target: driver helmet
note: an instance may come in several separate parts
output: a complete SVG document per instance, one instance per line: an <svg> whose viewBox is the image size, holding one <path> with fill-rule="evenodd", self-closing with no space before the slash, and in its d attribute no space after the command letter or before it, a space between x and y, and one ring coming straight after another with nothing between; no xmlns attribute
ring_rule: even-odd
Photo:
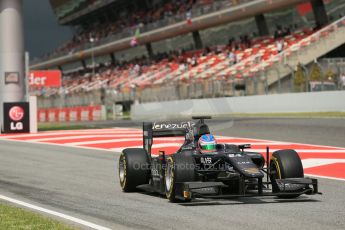
<svg viewBox="0 0 345 230"><path fill-rule="evenodd" d="M216 147L217 143L213 135L211 134L205 134L201 136L198 141L198 145L200 152L204 154L205 153L211 153L216 151Z"/></svg>

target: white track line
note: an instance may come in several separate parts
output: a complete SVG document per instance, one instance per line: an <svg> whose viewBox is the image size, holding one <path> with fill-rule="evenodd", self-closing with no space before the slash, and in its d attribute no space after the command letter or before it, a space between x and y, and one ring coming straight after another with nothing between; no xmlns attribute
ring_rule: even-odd
<svg viewBox="0 0 345 230"><path fill-rule="evenodd" d="M97 136L93 135L73 136L63 137L56 137L48 138L50 137L33 139L28 139L25 141L32 142L38 142L43 141L47 142L52 141L66 140L75 139L80 139L78 142L65 143L61 143L61 144L77 146L78 145L96 144L105 143L119 142L124 141L139 141L143 139L141 135L133 134L108 134L106 135L101 135ZM252 144L257 146L266 145L287 145L286 143L282 142L259 142L254 144ZM182 141L185 139L183 138L175 137L172 137L168 138L159 138L155 140L177 141ZM98 138L104 137L111 138L113 137L115 139L107 140L82 140L82 139L93 138L93 137ZM237 145L246 144L246 142L231 142L231 144ZM221 141L226 141L229 139L218 139ZM132 138L122 138L124 137L134 137Z"/></svg>
<svg viewBox="0 0 345 230"><path fill-rule="evenodd" d="M65 132L71 132L69 133L77 132L75 133L84 132L97 131L101 132L114 131L131 131L142 132L142 130L138 129L126 128L122 128L112 127L114 128L110 128L92 129L83 129L67 130L63 130L41 131L42 132L48 133Z"/></svg>
<svg viewBox="0 0 345 230"><path fill-rule="evenodd" d="M345 183L345 179L343 179L335 177L324 176L312 174L304 174L307 176L319 178L321 178L333 180L344 181Z"/></svg>
<svg viewBox="0 0 345 230"><path fill-rule="evenodd" d="M80 219L61 213L47 209L34 205L21 201L11 198L1 195L0 194L0 199L19 205L35 210L49 214L55 216L71 221L90 228L98 230L110 230L112 229L108 228Z"/></svg>
<svg viewBox="0 0 345 230"><path fill-rule="evenodd" d="M21 140L5 139L0 139L0 141L16 142L27 143L41 145L59 146L60 147L78 148L93 150L102 151L113 152L112 150L104 148L100 148L84 146L68 146L64 144L51 143L47 142L29 142L25 140Z"/></svg>
<svg viewBox="0 0 345 230"><path fill-rule="evenodd" d="M334 146L322 145L309 144L297 142L282 142L282 143L298 145L303 145L313 147L324 147L331 148L344 149L345 151L345 148L343 147ZM271 142L276 142L273 140L261 139L245 138L243 136L243 139L247 139L249 141L254 141ZM218 136L221 138L228 138L225 136ZM240 138L242 137L237 137Z"/></svg>
<svg viewBox="0 0 345 230"><path fill-rule="evenodd" d="M85 141L69 143L65 143L64 145L71 146L88 145L90 144L94 144L111 143L125 142L132 141L139 141L144 139L142 138L124 138L122 139L106 140L90 141Z"/></svg>
<svg viewBox="0 0 345 230"><path fill-rule="evenodd" d="M308 168L317 167L321 166L326 165L337 163L345 163L345 159L333 159L315 158L308 158L310 159L306 159L302 160L303 167L306 169Z"/></svg>
<svg viewBox="0 0 345 230"><path fill-rule="evenodd" d="M66 131L60 132L43 132L32 134L22 134L0 135L0 138L3 139L17 138L26 137L38 137L42 136L43 137L47 136L62 135L67 135L80 134L82 135L87 133L88 134L101 134L107 132L105 133L122 134L135 134L142 135L142 132L134 131L128 131L114 130L98 131L94 131L90 130L86 132L69 132L71 131L64 132Z"/></svg>
<svg viewBox="0 0 345 230"><path fill-rule="evenodd" d="M255 142L257 143L252 143L249 145L254 146L258 146L267 145L265 146L274 145L280 145L284 146L287 145L291 145L284 142ZM218 143L220 142L222 143L235 145L239 145L248 144L247 142L227 142L227 140L226 139L222 140L224 139L218 139L216 138Z"/></svg>
<svg viewBox="0 0 345 230"><path fill-rule="evenodd" d="M142 136L143 135L133 134L106 134L102 135L88 135L76 136L58 137L53 137L51 138L47 137L45 138L29 139L26 141L33 142L47 141L64 140L77 139L96 138L100 138L104 137L108 138L116 138L118 139L120 137L137 137L143 139Z"/></svg>
<svg viewBox="0 0 345 230"><path fill-rule="evenodd" d="M94 135L90 134L92 135L71 136L63 137L53 137L49 138L49 137L33 139L28 139L25 141L33 142L48 141L65 140L76 139L80 139L80 142L92 142L90 141L84 141L81 139L92 138L102 138L102 137L118 139L126 139L122 137L130 137L137 138L141 140L143 140L143 136L138 134L110 134L98 135ZM173 140L184 140L184 138L175 137L171 137L169 138L159 138L159 140L165 140L169 141Z"/></svg>
<svg viewBox="0 0 345 230"><path fill-rule="evenodd" d="M126 138L120 139L106 140L88 141L84 141L68 143L63 144L63 145L74 146L85 145L94 144L111 143L125 142L134 141L141 141L143 140L142 136L141 138ZM176 139L171 139L171 141L176 141ZM180 146L183 144L179 143ZM178 139L177 140L178 142ZM130 145L129 146L130 148Z"/></svg>
<svg viewBox="0 0 345 230"><path fill-rule="evenodd" d="M166 143L162 144L156 144L151 147L153 148L158 148L175 147L181 147L181 143ZM115 152L122 152L123 149L130 148L143 148L143 146L141 145L137 146L132 146L116 148L109 149Z"/></svg>
<svg viewBox="0 0 345 230"><path fill-rule="evenodd" d="M321 150L316 148L314 149L304 149L294 148L294 150L298 153L344 153L345 155L345 149L340 150L338 149L335 150L331 149L327 150L321 149ZM266 151L266 149L248 149L253 152L257 152ZM280 150L281 149L270 149L270 152L272 152Z"/></svg>
<svg viewBox="0 0 345 230"><path fill-rule="evenodd" d="M344 153L345 155L345 150L320 150L316 149L312 150L308 149L294 149L296 152L301 153ZM179 147L182 145L179 143L169 143L167 144L160 144L154 145L153 144L152 149L170 147ZM121 152L123 149L128 148L142 148L143 146L141 145L139 146L132 146L116 148L111 148L110 150L117 152ZM251 152L266 152L266 148L261 148L263 149L250 149ZM271 154L272 152L280 150L281 149L270 149Z"/></svg>

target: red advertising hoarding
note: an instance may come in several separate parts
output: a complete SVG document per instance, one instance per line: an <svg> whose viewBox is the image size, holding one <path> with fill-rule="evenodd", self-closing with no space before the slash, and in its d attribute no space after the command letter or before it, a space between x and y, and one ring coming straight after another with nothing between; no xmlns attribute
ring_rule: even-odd
<svg viewBox="0 0 345 230"><path fill-rule="evenodd" d="M45 71L30 71L29 78L29 86L34 87L60 87L61 85L61 81L62 75L60 70L49 70Z"/></svg>
<svg viewBox="0 0 345 230"><path fill-rule="evenodd" d="M298 5L297 6L297 10L301 17L305 16L309 13L311 13L313 9L312 10L312 6L310 2L304 2L306 3L302 3ZM332 1L330 0L323 0L324 4L328 4Z"/></svg>

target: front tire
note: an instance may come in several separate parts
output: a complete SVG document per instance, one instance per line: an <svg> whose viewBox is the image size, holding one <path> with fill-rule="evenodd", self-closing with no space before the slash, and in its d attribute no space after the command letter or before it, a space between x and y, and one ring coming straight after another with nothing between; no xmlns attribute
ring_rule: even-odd
<svg viewBox="0 0 345 230"><path fill-rule="evenodd" d="M299 178L304 178L304 173L303 166L301 160L299 156L295 150L280 150L273 153L272 156L270 163L270 176L274 192L280 190L276 187L275 189L275 181L276 179ZM295 198L301 195L282 195L277 197L282 198Z"/></svg>
<svg viewBox="0 0 345 230"><path fill-rule="evenodd" d="M150 169L149 167L150 165L147 153L144 149L136 148L129 149L124 149L119 159L119 178L121 187L124 192L131 192L135 191L137 186L144 184L148 184L149 182Z"/></svg>
<svg viewBox="0 0 345 230"><path fill-rule="evenodd" d="M168 158L167 159L165 173L165 177L166 195L167 199L172 202L176 202L180 200L183 200L188 202L191 201L191 198L186 198L182 199L183 195L183 187L180 183L194 181L196 180L195 165L193 157L191 156L181 154L177 154Z"/></svg>

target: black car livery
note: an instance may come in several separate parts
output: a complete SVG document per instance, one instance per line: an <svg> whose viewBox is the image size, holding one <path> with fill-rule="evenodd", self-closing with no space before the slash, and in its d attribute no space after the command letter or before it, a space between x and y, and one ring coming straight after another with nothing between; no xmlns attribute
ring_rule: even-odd
<svg viewBox="0 0 345 230"><path fill-rule="evenodd" d="M197 147L197 142L200 136L211 133L204 120L211 117L193 117L196 121L143 123L143 148L132 148L124 149L119 160L119 172L120 184L124 192L130 192L139 189L157 192L166 196L170 201L174 202L179 200L190 201L194 198L200 197L207 198L228 198L252 196L276 196L280 198L294 198L304 194L310 195L319 194L317 179L305 178L302 163L296 151L288 149L275 151L270 158L269 147L267 147L266 160L260 153L247 151L252 146L248 145L217 144L216 152L205 154L201 154ZM171 137L173 136L185 136L185 142L176 153L166 156L164 151L160 151L159 156L154 157L150 154L154 137Z"/></svg>

